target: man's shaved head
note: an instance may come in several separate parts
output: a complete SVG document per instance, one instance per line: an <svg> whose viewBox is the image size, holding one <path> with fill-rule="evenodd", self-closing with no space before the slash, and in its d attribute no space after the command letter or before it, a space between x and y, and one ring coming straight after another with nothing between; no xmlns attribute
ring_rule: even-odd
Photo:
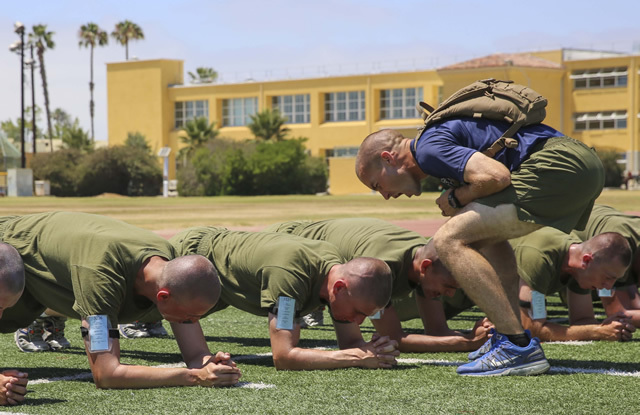
<svg viewBox="0 0 640 415"><path fill-rule="evenodd" d="M8 244L0 242L0 288L5 293L19 296L23 292L25 284L25 276L24 265L21 257L17 250L12 246Z"/></svg>
<svg viewBox="0 0 640 415"><path fill-rule="evenodd" d="M348 282L351 294L360 298L364 298L372 300L377 307L383 307L387 305L391 298L392 282L391 268L383 261L375 258L362 257L356 258L346 263L344 269L345 273L344 277Z"/></svg>
<svg viewBox="0 0 640 415"><path fill-rule="evenodd" d="M390 129L384 129L379 131L369 134L364 140L360 146L356 159L356 173L362 182L366 184L366 180L370 172L380 170L382 161L380 154L384 151L392 151L398 147L404 139L404 136L396 130Z"/></svg>
<svg viewBox="0 0 640 415"><path fill-rule="evenodd" d="M160 288L167 288L178 301L200 300L213 306L217 303L220 296L221 288L220 282L217 271L213 265L206 257L199 255L190 255L179 257L167 262L164 268L158 284Z"/></svg>

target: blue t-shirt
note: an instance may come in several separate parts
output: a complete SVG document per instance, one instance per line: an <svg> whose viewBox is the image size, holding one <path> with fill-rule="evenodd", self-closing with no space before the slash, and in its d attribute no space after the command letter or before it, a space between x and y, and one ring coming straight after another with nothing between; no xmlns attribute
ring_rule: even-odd
<svg viewBox="0 0 640 415"><path fill-rule="evenodd" d="M412 142L411 150L418 165L426 174L439 178L449 178L464 182L463 175L466 164L469 159L474 153L483 151L491 146L509 127L509 123L484 119L468 118L453 118L431 126L424 131L418 140L415 152ZM563 136L560 132L544 124L536 124L520 128L514 136L518 141L518 146L514 149L502 149L495 155L494 159L502 163L511 171L516 170L529 156L538 142L549 138Z"/></svg>

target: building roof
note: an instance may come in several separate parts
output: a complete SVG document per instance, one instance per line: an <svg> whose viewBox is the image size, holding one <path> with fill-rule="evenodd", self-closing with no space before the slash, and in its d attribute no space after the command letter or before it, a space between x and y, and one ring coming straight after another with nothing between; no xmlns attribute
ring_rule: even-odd
<svg viewBox="0 0 640 415"><path fill-rule="evenodd" d="M514 54L502 53L499 53L477 58L443 67L437 70L479 69L477 68L503 67L514 66L540 68L559 69L563 67L560 64L525 53Z"/></svg>

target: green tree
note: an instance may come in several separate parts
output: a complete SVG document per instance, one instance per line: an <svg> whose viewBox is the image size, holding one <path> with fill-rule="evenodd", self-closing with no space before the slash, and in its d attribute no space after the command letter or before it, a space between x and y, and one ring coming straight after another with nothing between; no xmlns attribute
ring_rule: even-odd
<svg viewBox="0 0 640 415"><path fill-rule="evenodd" d="M16 146L20 147L21 125L21 118L17 117L16 122L10 119L0 122L0 128L5 134L7 138L11 139ZM25 108L25 115L27 116L25 119L25 133L28 134L32 131L32 126L33 124L31 106ZM42 110L36 105L36 121L38 126L40 119L40 117ZM40 128L36 128L36 138L42 138L42 132Z"/></svg>
<svg viewBox="0 0 640 415"><path fill-rule="evenodd" d="M91 140L95 142L94 121L94 75L93 66L94 48L97 46L105 46L108 42L108 34L99 28L97 24L93 23L89 23L81 26L78 36L79 36L79 47L90 47L90 81L89 85L90 89L90 106L91 128Z"/></svg>
<svg viewBox="0 0 640 415"><path fill-rule="evenodd" d="M128 45L130 40L135 40L144 39L144 34L141 28L136 24L128 20L125 20L116 24L115 29L110 35L118 42L125 47L126 56L126 60L129 60Z"/></svg>
<svg viewBox="0 0 640 415"><path fill-rule="evenodd" d="M51 151L53 151L52 132L52 128L50 108L48 88L45 66L44 59L44 52L48 49L54 49L55 45L53 38L54 32L50 31L47 31L47 26L42 24L32 26L32 31L29 35L29 40L36 48L39 61L39 65L43 88L49 140Z"/></svg>
<svg viewBox="0 0 640 415"><path fill-rule="evenodd" d="M127 147L131 147L140 149L150 154L151 152L151 148L148 143L145 136L139 132L129 132L125 141L124 145Z"/></svg>
<svg viewBox="0 0 640 415"><path fill-rule="evenodd" d="M219 131L215 127L215 121L209 123L207 117L197 117L187 121L182 131L186 134L180 137L181 141L186 144L186 147L181 150L183 157L189 157L196 149L201 147L219 135Z"/></svg>
<svg viewBox="0 0 640 415"><path fill-rule="evenodd" d="M62 132L61 138L64 146L67 148L77 149L83 151L89 151L93 150L94 143L89 137L88 132L82 129L79 124L79 120L76 118L73 124L69 127L63 127Z"/></svg>
<svg viewBox="0 0 640 415"><path fill-rule="evenodd" d="M612 187L619 188L623 181L623 174L624 168L622 164L618 163L618 159L621 159L621 154L615 150L607 149L597 149L597 154L603 164L605 175L605 187Z"/></svg>
<svg viewBox="0 0 640 415"><path fill-rule="evenodd" d="M78 196L78 185L80 178L79 170L84 154L80 150L71 148L69 149L63 149L49 153L39 153L34 156L30 164L33 171L34 178L37 180L46 180L50 182L52 196Z"/></svg>
<svg viewBox="0 0 640 415"><path fill-rule="evenodd" d="M53 122L53 127L55 132L54 136L59 139L61 138L62 134L64 128L72 128L73 124L72 116L64 110L60 108L56 108L53 112L52 116Z"/></svg>
<svg viewBox="0 0 640 415"><path fill-rule="evenodd" d="M196 67L196 73L188 72L190 79L191 83L200 84L213 83L217 80L218 74L213 68L207 67Z"/></svg>
<svg viewBox="0 0 640 415"><path fill-rule="evenodd" d="M260 139L268 141L280 141L284 139L286 135L290 130L284 126L287 120L286 118L282 117L277 109L270 109L266 109L253 115L250 115L251 121L247 126L255 137L256 139Z"/></svg>

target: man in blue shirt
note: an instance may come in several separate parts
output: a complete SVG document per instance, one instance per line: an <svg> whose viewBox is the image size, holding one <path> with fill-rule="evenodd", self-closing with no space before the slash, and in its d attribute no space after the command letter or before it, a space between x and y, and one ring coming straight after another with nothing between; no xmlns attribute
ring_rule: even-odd
<svg viewBox="0 0 640 415"><path fill-rule="evenodd" d="M544 373L550 368L538 341L525 332L519 319L518 300L518 279L514 255L507 240L527 234L544 226L551 226L568 233L574 228L583 228L596 198L603 188L604 174L602 165L592 149L541 123L521 128L514 136L519 143L516 148L503 148L492 159L482 153L508 129L508 123L475 118L451 118L426 128L417 140L411 140L392 130L383 130L370 134L362 143L356 161L356 173L364 184L382 194L385 199L396 198L403 194L409 197L421 194L421 180L431 175L445 180L456 186L444 192L436 201L444 216L452 217L433 236L438 255L467 294L487 315L501 335L494 337L492 349L481 358L458 368L458 373L464 375L528 375Z"/></svg>

